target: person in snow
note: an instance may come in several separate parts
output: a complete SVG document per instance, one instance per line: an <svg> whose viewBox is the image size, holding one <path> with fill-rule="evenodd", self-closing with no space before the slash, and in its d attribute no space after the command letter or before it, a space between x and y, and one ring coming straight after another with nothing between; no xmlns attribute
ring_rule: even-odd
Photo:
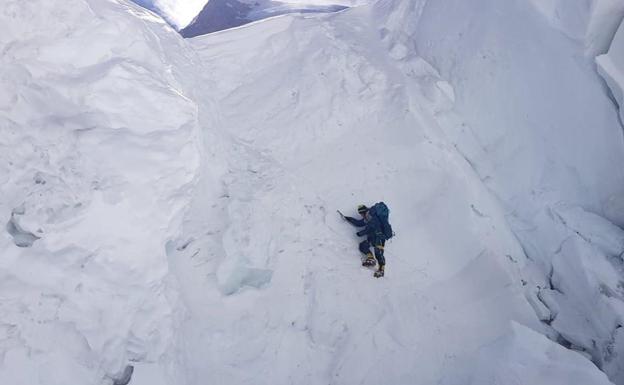
<svg viewBox="0 0 624 385"><path fill-rule="evenodd" d="M382 222L376 215L370 215L369 208L364 205L358 205L358 212L362 217L362 219L357 219L347 216L343 216L344 219L356 227L365 227L356 233L359 236L366 236L366 239L359 244L359 249L366 257L362 264L364 266L376 266L375 257L379 265L378 269L373 275L378 278L384 276L385 263L384 252L384 248L386 237L384 234ZM374 259L373 253L369 250L372 246L374 249Z"/></svg>

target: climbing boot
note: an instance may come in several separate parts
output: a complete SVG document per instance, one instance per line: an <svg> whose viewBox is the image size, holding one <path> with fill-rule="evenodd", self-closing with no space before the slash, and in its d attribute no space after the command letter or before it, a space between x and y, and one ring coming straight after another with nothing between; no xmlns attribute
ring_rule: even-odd
<svg viewBox="0 0 624 385"><path fill-rule="evenodd" d="M366 267L371 267L376 265L376 261L371 252L370 254L367 254L367 258L362 262L362 265Z"/></svg>
<svg viewBox="0 0 624 385"><path fill-rule="evenodd" d="M385 266L384 265L380 265L378 270L374 273L374 277L377 278L384 277Z"/></svg>

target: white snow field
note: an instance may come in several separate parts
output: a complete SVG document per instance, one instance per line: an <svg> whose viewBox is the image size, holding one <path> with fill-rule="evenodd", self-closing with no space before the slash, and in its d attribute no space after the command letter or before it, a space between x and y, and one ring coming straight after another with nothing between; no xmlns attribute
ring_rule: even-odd
<svg viewBox="0 0 624 385"><path fill-rule="evenodd" d="M124 0L7 1L0 13L0 178L3 187L0 211L6 232L0 239L0 384L30 385L379 384L562 384L624 384L624 263L624 170L624 145L618 111L583 39L571 39L542 8L527 0L384 0L333 14L286 15L185 41L156 15ZM384 200L389 206L396 237L386 244L387 276L377 280L361 265L354 228L339 218L337 209L354 216L356 205ZM586 17L580 2L556 3L572 16Z"/></svg>

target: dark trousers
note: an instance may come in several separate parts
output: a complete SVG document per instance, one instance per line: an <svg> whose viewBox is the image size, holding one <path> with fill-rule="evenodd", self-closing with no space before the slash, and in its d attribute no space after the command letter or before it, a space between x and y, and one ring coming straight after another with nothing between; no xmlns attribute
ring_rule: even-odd
<svg viewBox="0 0 624 385"><path fill-rule="evenodd" d="M368 239L363 241L359 245L359 249L363 254L368 255L370 252L370 247L373 246L374 248L374 254L377 261L380 266L385 265L384 250L385 241L376 242L372 242Z"/></svg>

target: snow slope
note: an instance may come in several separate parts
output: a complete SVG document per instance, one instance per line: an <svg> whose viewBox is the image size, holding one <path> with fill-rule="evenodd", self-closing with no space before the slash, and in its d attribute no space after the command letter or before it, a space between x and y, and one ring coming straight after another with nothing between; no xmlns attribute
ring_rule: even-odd
<svg viewBox="0 0 624 385"><path fill-rule="evenodd" d="M404 17L405 10L394 13L404 29L388 41L392 49L402 54L406 42L413 42L419 53L439 71L439 75L453 86L454 107L451 112L438 114L438 119L449 137L472 165L488 187L502 203L507 220L532 263L523 274L523 279L530 282L535 279L539 298L549 310L536 306L536 313L557 332L561 344L584 351L619 384L624 381L618 352L622 353L622 291L619 283L622 271L622 231L612 223L622 224L622 171L613 165L622 163L622 132L615 110L596 73L591 58L584 58L584 45L553 32L527 3L517 2L511 4L481 0L477 8L460 1L450 0L411 6L420 14L419 23ZM410 71L409 56L397 55L406 72ZM436 23L443 13L448 23ZM589 270L590 265L600 266Z"/></svg>
<svg viewBox="0 0 624 385"><path fill-rule="evenodd" d="M514 330L512 319L586 354L618 378L617 356L621 301L597 292L600 287L620 297L617 266L607 262L621 246L622 231L602 218L613 248L596 255L603 264L593 272L583 260L596 252L593 245L582 257L573 245L562 254L578 260L567 270L556 264L554 280L551 243L532 245L528 239L538 231L523 226L526 216L544 230L547 241L560 245L576 231L556 219L541 218L553 205L580 224L601 220L583 210L569 208L584 204L600 213L622 186L621 174L608 175L608 165L621 160L621 135L613 109L589 63L579 67L567 57L583 48L570 43L526 5L526 18L560 50L530 52L531 37L512 32L510 36L526 43L529 51L506 51L498 55L529 55L508 77L524 74L523 66L553 60L580 81L567 87L588 92L597 101L585 107L553 72L537 70L526 89L513 84L503 90L517 93L518 111L534 111L545 126L530 127L521 119L508 145L484 150L478 139L454 133L459 113L471 118L484 112L488 101L501 111L474 123L485 138L502 134L497 121L512 120L515 112L491 101L508 79L502 78L485 88L481 73L494 77L497 65L477 69L467 56L480 50L459 52L450 67L466 71L457 83L446 81L438 71L417 55L413 42L452 34L411 29L437 23L443 14L431 3L387 2L326 17L287 17L194 40L209 67L222 114L219 125L240 139L245 152L256 153L257 161L231 170L235 194L222 193L233 204L190 211L211 219L224 211L244 219L245 227L234 226L186 252L205 263L201 276L214 277L201 292L208 298L198 299L197 311L210 325L190 320L186 326L193 346L187 346L189 371L218 382L284 383L409 383L414 377L425 383L483 383L500 377L516 383L569 383L571 377L588 384L607 381L589 364L570 377L569 367L578 353L561 350L563 367L550 378L539 375L541 368L560 365L547 351L556 347L544 339L531 354L523 345L532 333ZM353 266L356 242L345 243L348 232L330 207L344 208L381 199L390 203L399 237L388 246L388 281L368 282L367 272ZM499 371L499 362L487 358L510 351L510 369L522 361L530 362L536 377L525 376L522 370ZM544 127L553 127L551 146L565 136L569 141L555 154L543 154ZM580 292L550 301L544 298L572 280L584 283ZM546 101L561 98L550 110L537 99L531 105L532 86L537 95L548 87L554 88ZM244 300L247 317L224 319L201 308L236 313ZM604 121L604 131L594 139L582 134L591 121ZM239 245L223 259L211 252L225 238L225 245ZM462 85L476 92L477 84L484 90L480 98L466 99ZM587 326L573 314L594 315L595 326ZM224 354L233 365L215 373ZM579 158L577 145L597 150ZM487 36L507 32L501 21ZM534 204L524 192L543 191ZM483 156L483 162L467 158L465 150ZM579 115L565 115L570 103ZM501 171L481 176L485 167ZM577 174L589 179L579 187ZM414 16L429 13L419 24ZM482 102L462 108L464 101ZM463 26L452 17L449 26ZM249 173L253 182L240 182ZM496 17L488 13L486 20L496 22ZM511 46L502 41L498 51ZM277 228L267 231L267 220ZM240 358L240 346L247 348Z"/></svg>
<svg viewBox="0 0 624 385"><path fill-rule="evenodd" d="M624 157L617 113L580 41L570 41L528 2L479 1L474 9L459 0L388 0L330 15L288 15L185 41L154 15L124 1L72 0L59 4L11 1L1 12L0 116L3 195L0 212L7 224L0 262L0 383L33 384L177 385L220 384L603 384L622 383L622 252L624 240L621 194L624 184L622 172L611 167ZM353 215L356 204L387 201L397 237L387 244L387 276L376 281L360 263L354 229L339 219L336 208Z"/></svg>

